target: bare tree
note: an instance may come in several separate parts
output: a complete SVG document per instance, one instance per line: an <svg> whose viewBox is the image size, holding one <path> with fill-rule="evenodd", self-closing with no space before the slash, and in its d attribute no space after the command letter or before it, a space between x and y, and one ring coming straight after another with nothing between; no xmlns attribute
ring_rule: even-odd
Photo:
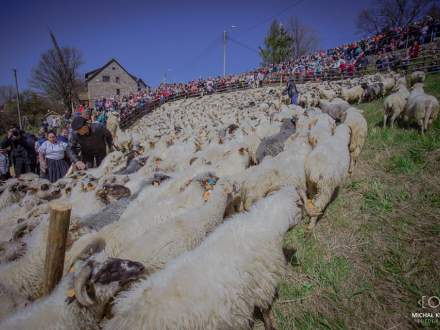
<svg viewBox="0 0 440 330"><path fill-rule="evenodd" d="M440 8L435 2L428 11L427 14L427 15L432 17L433 18L437 20L440 20Z"/></svg>
<svg viewBox="0 0 440 330"><path fill-rule="evenodd" d="M0 105L2 105L11 100L14 98L15 98L16 92L14 87L9 85L4 85L6 86L0 86Z"/></svg>
<svg viewBox="0 0 440 330"><path fill-rule="evenodd" d="M318 37L316 31L309 27L305 25L296 17L289 18L287 29L289 33L293 40L292 50L292 54L293 58L297 58L312 52L316 50L318 46Z"/></svg>
<svg viewBox="0 0 440 330"><path fill-rule="evenodd" d="M357 23L358 32L365 35L370 34L376 34L382 32L384 29L397 26L405 26L412 23L426 14L430 5L434 3L434 0L375 0L372 7L367 9L364 9L358 14Z"/></svg>
<svg viewBox="0 0 440 330"><path fill-rule="evenodd" d="M51 32L51 37L54 47L50 49L41 55L40 60L36 68L33 70L30 82L31 86L45 93L51 99L62 102L67 110L71 110L73 104L78 98L78 94L81 84L79 74L79 67L83 62L81 53L75 48L64 47L60 48L54 36Z"/></svg>

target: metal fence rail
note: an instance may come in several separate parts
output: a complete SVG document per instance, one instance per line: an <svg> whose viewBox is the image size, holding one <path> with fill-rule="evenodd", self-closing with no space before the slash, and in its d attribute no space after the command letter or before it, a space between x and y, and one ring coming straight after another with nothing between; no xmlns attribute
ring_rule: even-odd
<svg viewBox="0 0 440 330"><path fill-rule="evenodd" d="M293 74L293 76L281 73L270 73L269 76L262 81L262 86L270 86L286 82L288 78L293 77L296 83L331 81L341 80L349 78L358 78L367 75L383 72L388 72L391 70L407 74L417 70L428 72L440 72L440 49L435 49L426 49L419 57L408 60L402 60L401 63L395 64L379 69L376 66L358 69L352 72L337 72L339 69L324 71L320 74L314 74L306 76ZM256 87L255 84L250 84L245 81L236 81L219 86L214 86L214 93L207 93L204 89L171 95L160 100L155 100L150 102L146 102L143 106L138 106L125 115L120 118L120 127L124 129L128 128L135 123L138 119L151 112L165 103L183 99L198 97L215 93L222 93L248 89Z"/></svg>

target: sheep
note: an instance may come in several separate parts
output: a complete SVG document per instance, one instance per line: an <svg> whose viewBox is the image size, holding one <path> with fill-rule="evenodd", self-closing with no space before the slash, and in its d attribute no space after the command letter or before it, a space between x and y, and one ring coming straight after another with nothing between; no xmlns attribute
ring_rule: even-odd
<svg viewBox="0 0 440 330"><path fill-rule="evenodd" d="M336 121L340 122L344 120L345 116L345 111L350 107L349 103L343 100L337 100L333 102L329 102L324 100L320 100L320 102L319 106L322 111L322 112L327 114Z"/></svg>
<svg viewBox="0 0 440 330"><path fill-rule="evenodd" d="M106 124L107 129L109 130L113 138L114 144L117 145L118 141L117 133L119 126L119 121L116 115L112 112L111 111L108 115L108 116Z"/></svg>
<svg viewBox="0 0 440 330"><path fill-rule="evenodd" d="M437 99L433 96L428 94L422 93L417 93L414 95L409 97L407 104L406 104L404 116L405 121L413 120L417 122L421 130L422 135L431 126L438 116L439 110L439 103Z"/></svg>
<svg viewBox="0 0 440 330"><path fill-rule="evenodd" d="M136 242L138 238L153 230L156 226L160 226L192 209L198 209L203 206L208 210L211 204L215 204L213 200L209 200L205 203L202 197L204 190L196 178L188 180L188 176L183 176L178 180L169 180L159 187L159 192L152 196L151 189L145 189L141 192L136 200L132 201L128 207L122 215L120 220L105 227L98 232L83 236L75 243L66 255L66 266L65 271L67 272L69 267L76 259L79 253L86 246L99 239L103 240L107 243L105 250L108 256L119 256L132 242ZM214 191L221 188L214 186Z"/></svg>
<svg viewBox="0 0 440 330"><path fill-rule="evenodd" d="M364 102L370 102L384 95L384 91L383 90L384 88L383 83L364 83L361 85L364 90L364 94L363 94L362 98Z"/></svg>
<svg viewBox="0 0 440 330"><path fill-rule="evenodd" d="M384 96L388 94L395 86L396 82L394 78L383 78L382 82L383 86L383 92L382 96Z"/></svg>
<svg viewBox="0 0 440 330"><path fill-rule="evenodd" d="M348 88L349 89L342 87L340 90L340 96L346 101L350 103L355 103L353 102L361 103L364 92L363 88L360 86L354 86L356 87Z"/></svg>
<svg viewBox="0 0 440 330"><path fill-rule="evenodd" d="M257 166L251 167L233 177L240 184L240 196L238 200L239 205L238 210L249 210L254 203L264 197L271 191L275 190L284 185L293 186L304 191L306 190L306 184L304 166L306 158L312 149L308 141L307 135L301 136L299 132L290 137L285 143L284 151L274 157L268 156Z"/></svg>
<svg viewBox="0 0 440 330"><path fill-rule="evenodd" d="M349 146L350 156L350 161L349 174L352 174L366 139L368 132L368 125L366 120L360 112L356 108L352 107L346 110L346 117L343 123L350 127L351 133Z"/></svg>
<svg viewBox="0 0 440 330"><path fill-rule="evenodd" d="M259 202L246 214L239 214L218 228L197 248L173 260L163 270L136 284L115 299L113 310L113 318L102 323L104 329L219 329L247 329L252 321L254 308L264 310L265 319L269 327L270 307L274 298L277 283L285 271L286 262L282 252L282 239L285 232L298 223L301 217L300 208L295 204L300 201L294 188L285 188Z"/></svg>
<svg viewBox="0 0 440 330"><path fill-rule="evenodd" d="M135 240L150 228L163 222L170 218L182 213L188 208L201 206L204 202L202 197L203 190L197 182L188 185L182 193L177 193L188 180L188 176L184 176L174 182L165 183L158 188L152 187L141 191L136 199L132 200L121 216L120 220L106 226L97 233L88 233L75 242L66 254L65 272L67 273L70 267L80 253L87 246L97 238L101 238L108 242L106 249L117 255L122 245L130 239ZM45 217L26 240L27 249L23 257L4 265L0 265L0 283L4 284L8 291L14 296L29 297L32 301L42 295L44 263L46 251L45 237L47 236L48 224L48 216ZM0 301L4 298L0 297Z"/></svg>
<svg viewBox="0 0 440 330"><path fill-rule="evenodd" d="M327 140L319 142L308 156L306 160L305 167L307 190L307 196L302 194L306 211L311 217L309 229L313 229L315 227L318 217L325 210L337 188L343 183L348 173L350 162L349 148L350 138L350 127L345 124L341 124L336 127L334 135L329 137Z"/></svg>
<svg viewBox="0 0 440 330"><path fill-rule="evenodd" d="M324 141L334 134L335 128L336 126L335 121L328 115L323 113L314 116L310 121L308 126L309 130L309 142L312 146L312 147L319 143L320 141Z"/></svg>
<svg viewBox="0 0 440 330"><path fill-rule="evenodd" d="M426 78L425 72L421 71L415 71L411 73L410 80L412 85L416 83L424 83L424 82Z"/></svg>
<svg viewBox="0 0 440 330"><path fill-rule="evenodd" d="M233 192L233 186L226 180L220 179L208 203L199 208L187 212L179 216L153 228L135 240L128 240L121 249L117 256L121 258L128 259L142 263L145 269L145 274L151 274L161 269L171 260L181 254L194 248L200 244L209 232L210 232L219 224L223 221L224 214ZM107 250L110 257L114 256L111 250Z"/></svg>
<svg viewBox="0 0 440 330"><path fill-rule="evenodd" d="M281 127L279 133L265 138L264 137L256 151L256 160L257 164L261 162L265 156L269 155L274 156L278 154L282 151L284 147L284 143L295 131L295 124L290 120L284 119Z"/></svg>
<svg viewBox="0 0 440 330"><path fill-rule="evenodd" d="M34 329L38 330L49 329L61 329L65 330L84 329L100 329L99 323L106 311L111 300L117 293L144 274L144 267L140 263L127 260L113 258L102 261L99 254L95 254L92 258L78 261L75 265L75 270L63 278L61 282L50 295L37 301L7 318L0 323L0 329ZM86 308L88 302L84 296L86 286L93 287L95 306Z"/></svg>
<svg viewBox="0 0 440 330"><path fill-rule="evenodd" d="M319 91L319 95L321 99L325 99L330 101L336 97L336 92L334 90L330 89L324 89L320 88Z"/></svg>
<svg viewBox="0 0 440 330"><path fill-rule="evenodd" d="M400 83L398 89L399 87L398 91L386 97L384 101L384 113L383 128L386 129L387 118L390 117L390 127L393 128L394 122L403 112L407 101L409 96L409 92L404 83Z"/></svg>

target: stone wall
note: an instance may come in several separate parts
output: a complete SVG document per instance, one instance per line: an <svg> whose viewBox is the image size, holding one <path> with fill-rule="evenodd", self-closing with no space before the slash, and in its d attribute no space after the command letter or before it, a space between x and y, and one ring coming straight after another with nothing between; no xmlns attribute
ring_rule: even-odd
<svg viewBox="0 0 440 330"><path fill-rule="evenodd" d="M137 83L117 62L112 62L87 83L89 104L94 107L94 101L103 97L108 98L117 95L117 91L118 89L121 96L127 95L132 92L137 92L138 88ZM102 77L108 76L110 81L104 81ZM116 79L119 78L119 81Z"/></svg>

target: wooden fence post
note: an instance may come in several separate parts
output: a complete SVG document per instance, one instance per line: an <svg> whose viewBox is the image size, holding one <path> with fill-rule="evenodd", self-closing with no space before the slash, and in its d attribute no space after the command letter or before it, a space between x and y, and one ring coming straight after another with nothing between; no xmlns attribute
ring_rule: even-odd
<svg viewBox="0 0 440 330"><path fill-rule="evenodd" d="M49 294L55 287L61 279L63 274L66 243L70 220L71 208L70 204L58 201L53 201L49 204L50 212L50 216L48 234L46 253L44 279L44 295Z"/></svg>

